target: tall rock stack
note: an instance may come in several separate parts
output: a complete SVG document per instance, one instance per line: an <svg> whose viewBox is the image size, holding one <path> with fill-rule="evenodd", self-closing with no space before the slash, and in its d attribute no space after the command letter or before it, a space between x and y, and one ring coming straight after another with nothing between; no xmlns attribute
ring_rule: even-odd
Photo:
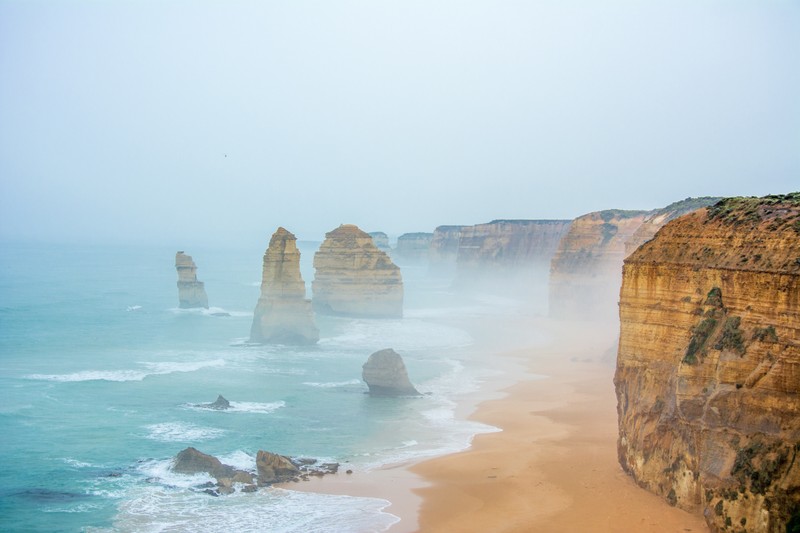
<svg viewBox="0 0 800 533"><path fill-rule="evenodd" d="M639 484L685 510L703 512L712 531L783 533L800 529L800 193L762 198L731 198L672 221L625 261L620 306L620 340L615 381L618 400L620 464Z"/></svg>
<svg viewBox="0 0 800 533"><path fill-rule="evenodd" d="M615 320L617 316L616 304L618 300L622 264L625 257L625 243L642 224L650 213L646 211L607 210L584 215L574 220L568 232L561 241L551 263L549 287L549 308L551 317L585 320Z"/></svg>
<svg viewBox="0 0 800 533"><path fill-rule="evenodd" d="M182 251L176 252L175 265L178 276L177 286L178 290L179 304L179 308L208 308L208 299L205 291L203 282L198 281L196 274L197 268L191 256L187 255Z"/></svg>
<svg viewBox="0 0 800 533"><path fill-rule="evenodd" d="M388 255L375 246L372 237L354 225L345 224L326 234L326 239L314 256L315 278L312 284L314 310L322 313L361 317L401 317L403 304L403 284L400 270L391 260Z"/></svg>
<svg viewBox="0 0 800 533"><path fill-rule="evenodd" d="M272 237L263 258L261 294L255 309L250 338L254 342L262 342L301 345L314 344L319 340L319 332L314 321L311 302L306 299L306 288L300 272L300 253L296 245L296 236L280 226Z"/></svg>

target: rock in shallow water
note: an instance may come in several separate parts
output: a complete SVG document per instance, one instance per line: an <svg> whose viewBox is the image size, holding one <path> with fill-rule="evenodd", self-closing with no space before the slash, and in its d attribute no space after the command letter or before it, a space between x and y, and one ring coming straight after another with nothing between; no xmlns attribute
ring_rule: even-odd
<svg viewBox="0 0 800 533"><path fill-rule="evenodd" d="M419 396L420 394L410 382L405 365L401 356L392 349L384 349L372 354L363 366L362 377L369 387L370 394L380 396Z"/></svg>

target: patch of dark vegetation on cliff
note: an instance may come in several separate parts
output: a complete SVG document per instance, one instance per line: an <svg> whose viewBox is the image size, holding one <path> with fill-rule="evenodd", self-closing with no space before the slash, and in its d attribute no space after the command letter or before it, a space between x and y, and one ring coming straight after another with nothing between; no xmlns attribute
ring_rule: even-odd
<svg viewBox="0 0 800 533"><path fill-rule="evenodd" d="M762 328L759 327L755 328L752 338L752 340L757 340L763 342L773 343L777 343L779 339L775 330L772 325Z"/></svg>
<svg viewBox="0 0 800 533"><path fill-rule="evenodd" d="M745 349L742 332L739 328L741 321L740 317L731 316L727 318L723 326L721 335L714 346L715 349L720 350L726 349L735 352L741 356L745 353Z"/></svg>
<svg viewBox="0 0 800 533"><path fill-rule="evenodd" d="M723 306L721 289L718 287L713 287L708 293L704 305L710 306L721 309Z"/></svg>
<svg viewBox="0 0 800 533"><path fill-rule="evenodd" d="M764 495L783 470L788 460L788 449L778 449L777 444L769 446L758 440L754 440L745 447L738 451L730 475L740 483L740 489L746 489L749 481L750 491L755 494Z"/></svg>
<svg viewBox="0 0 800 533"><path fill-rule="evenodd" d="M706 317L692 329L692 336L684 357L682 362L693 365L698 363L698 356L704 356L706 345L710 337L717 325L717 320L712 317Z"/></svg>

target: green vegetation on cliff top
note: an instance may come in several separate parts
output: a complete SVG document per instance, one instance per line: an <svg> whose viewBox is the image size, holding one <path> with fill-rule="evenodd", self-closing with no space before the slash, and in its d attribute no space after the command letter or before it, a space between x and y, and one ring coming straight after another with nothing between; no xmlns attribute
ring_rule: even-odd
<svg viewBox="0 0 800 533"><path fill-rule="evenodd" d="M771 230L778 230L785 224L789 224L800 234L800 191L778 195L770 195L763 197L732 197L723 199L708 208L708 220L718 220L724 223L738 226L745 223L756 224L766 220L772 220Z"/></svg>

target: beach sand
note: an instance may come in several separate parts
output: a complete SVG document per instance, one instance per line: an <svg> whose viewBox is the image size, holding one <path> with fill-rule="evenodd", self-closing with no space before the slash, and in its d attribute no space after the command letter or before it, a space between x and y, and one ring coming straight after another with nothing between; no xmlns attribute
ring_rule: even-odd
<svg viewBox="0 0 800 533"><path fill-rule="evenodd" d="M566 324L531 318L527 326L549 331L549 343L497 354L498 358L526 367L528 372L505 377L514 381L501 397L480 402L468 418L501 428L501 432L477 435L468 450L410 465L395 465L378 471L332 476L290 487L294 489L384 498L392 504L385 510L402 518L390 531L394 533L421 532L708 532L703 518L669 506L664 500L638 487L618 466L616 447L617 429L616 400L613 383L614 353L606 353L614 343L615 329L589 324Z"/></svg>

